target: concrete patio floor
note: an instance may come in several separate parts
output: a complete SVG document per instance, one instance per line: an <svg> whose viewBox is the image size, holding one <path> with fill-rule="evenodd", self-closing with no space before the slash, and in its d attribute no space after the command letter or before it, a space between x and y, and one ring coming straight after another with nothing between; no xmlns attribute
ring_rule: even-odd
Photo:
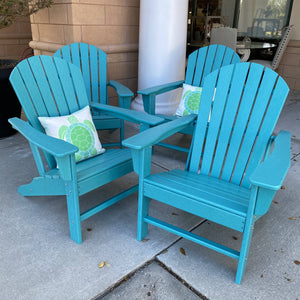
<svg viewBox="0 0 300 300"><path fill-rule="evenodd" d="M146 240L142 243L136 240L137 194L133 195L92 217L82 223L83 243L79 246L69 238L67 210L65 197L23 197L17 193L18 186L30 182L37 173L28 144L19 133L0 141L0 195L1 199L0 214L0 300L69 299L152 299L294 299L300 300L300 244L300 93L290 93L275 131L288 130L292 133L292 156L291 167L284 184L285 188L277 192L269 212L256 223L246 272L241 285L234 284L237 261L151 226ZM228 229L153 201L150 213L157 216L163 215L165 220L189 230L205 235L230 247L239 247L240 235ZM81 209L84 210L107 198L114 192L137 183L137 175L133 173L80 198ZM153 172L173 168L183 168L186 155L156 146L153 158ZM171 138L181 144L189 142L189 137L177 135ZM127 135L135 133L135 128L127 124ZM103 268L97 267L102 261L106 261ZM100 140L105 141L106 136L102 136ZM183 256L181 248L186 251Z"/></svg>

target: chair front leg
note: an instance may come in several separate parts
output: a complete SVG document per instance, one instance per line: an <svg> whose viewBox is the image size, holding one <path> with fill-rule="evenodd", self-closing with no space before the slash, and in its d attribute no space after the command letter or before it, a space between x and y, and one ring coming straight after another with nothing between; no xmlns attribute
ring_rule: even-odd
<svg viewBox="0 0 300 300"><path fill-rule="evenodd" d="M248 210L245 225L240 253L239 257L239 261L237 270L235 282L238 284L240 284L246 268L251 241L255 222L256 216L254 215L255 205L257 201L258 192L258 188L256 187L252 187Z"/></svg>
<svg viewBox="0 0 300 300"><path fill-rule="evenodd" d="M238 265L235 282L238 284L240 284L246 269L246 268L248 257L251 242L254 226L254 218L252 217L246 224L243 236L240 254Z"/></svg>
<svg viewBox="0 0 300 300"><path fill-rule="evenodd" d="M70 233L71 239L75 241L76 243L81 244L82 242L81 225L80 214L79 201L79 197L76 182L75 184L71 182L70 184L66 184L67 192L67 202L68 214Z"/></svg>
<svg viewBox="0 0 300 300"><path fill-rule="evenodd" d="M138 209L137 228L137 239L138 241L142 241L148 233L148 222L147 224L144 220L144 217L148 216L149 208L149 198L143 195L143 193L139 191L139 198Z"/></svg>

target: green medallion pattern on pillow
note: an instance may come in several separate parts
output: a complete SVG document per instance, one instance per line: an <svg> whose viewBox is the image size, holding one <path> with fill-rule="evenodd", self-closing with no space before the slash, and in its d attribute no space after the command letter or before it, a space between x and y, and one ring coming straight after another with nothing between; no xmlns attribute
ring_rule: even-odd
<svg viewBox="0 0 300 300"><path fill-rule="evenodd" d="M201 97L202 92L202 88L193 86L187 84L183 84L183 88L182 95L179 105L176 111L175 115L179 116L183 116L191 114L196 114L198 113Z"/></svg>
<svg viewBox="0 0 300 300"><path fill-rule="evenodd" d="M75 158L76 162L80 161L99 154L103 153L106 149L103 149L98 137L97 132L93 123L92 118L90 112L89 106L86 107L70 115L58 117L39 117L41 124L45 130L46 134L66 141L78 147L79 150L75 153Z"/></svg>

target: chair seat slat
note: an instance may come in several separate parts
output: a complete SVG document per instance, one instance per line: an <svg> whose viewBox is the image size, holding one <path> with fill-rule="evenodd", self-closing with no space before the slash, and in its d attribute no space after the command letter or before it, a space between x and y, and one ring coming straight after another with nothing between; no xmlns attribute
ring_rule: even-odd
<svg viewBox="0 0 300 300"><path fill-rule="evenodd" d="M218 181L211 177L207 181L207 176L196 175L191 182L189 178L184 176L187 172L185 171L174 173L171 170L170 172L154 174L145 179L145 184L157 185L158 188L160 185L163 189L167 189L179 195L188 195L194 199L199 201L231 212L245 217L247 211L249 195L250 194L249 190L244 188L236 189L231 189L231 184L228 182L225 190L223 186L227 184L222 181L222 186L218 189ZM200 181L205 177L205 182Z"/></svg>

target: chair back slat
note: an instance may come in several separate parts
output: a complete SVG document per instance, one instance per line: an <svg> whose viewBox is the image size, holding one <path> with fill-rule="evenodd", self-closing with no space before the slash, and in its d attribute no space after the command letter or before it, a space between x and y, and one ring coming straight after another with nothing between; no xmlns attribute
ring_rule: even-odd
<svg viewBox="0 0 300 300"><path fill-rule="evenodd" d="M72 43L74 44L67 45L56 51L53 56L62 58L74 64L81 69L84 80L86 92L90 101L107 104L107 90L106 86L107 82L107 57L105 53L100 49L95 46L84 43Z"/></svg>
<svg viewBox="0 0 300 300"><path fill-rule="evenodd" d="M94 46L90 46L89 48L90 54L90 68L91 84L90 82L91 88L91 100L94 102L98 102L100 98L100 103L102 97L106 97L104 99L107 97L103 96L99 98L99 82L101 82L99 70L99 65L98 48ZM104 90L106 91L106 89L104 86ZM101 93L101 89L100 87L100 91Z"/></svg>
<svg viewBox="0 0 300 300"><path fill-rule="evenodd" d="M30 62L35 61L35 59L29 59L18 65L18 69L21 76L24 74L28 74L26 78L25 84L27 92L30 96L26 99L26 103L21 103L22 106L32 106L35 112L32 116L36 117L36 115L48 115L48 111L46 105L44 101L44 94L41 92L39 84L41 83L44 88L49 90L45 91L45 93L48 97L50 94L52 98L51 91L47 83L44 84L47 80L39 82L36 77L37 76L41 77L44 71L42 67L36 67L32 70ZM28 119L32 124L31 115L29 115ZM33 73L35 69L38 73ZM12 73L13 74L15 68ZM21 99L23 98L18 98Z"/></svg>
<svg viewBox="0 0 300 300"><path fill-rule="evenodd" d="M64 47L60 49L57 52L56 58L57 57L62 57L69 62L72 63L71 51L70 47Z"/></svg>
<svg viewBox="0 0 300 300"><path fill-rule="evenodd" d="M104 104L108 104L107 85L106 87L107 77L107 56L105 52L99 49L98 51L99 69L99 73L100 91L100 102Z"/></svg>
<svg viewBox="0 0 300 300"><path fill-rule="evenodd" d="M34 106L37 111L39 116L50 116L48 115L57 116L58 114L58 110L56 105L54 101L49 101L46 106L45 99L49 99L53 98L52 92L47 77L43 75L45 72L43 65L39 59L29 59L26 65L25 63L22 70L20 65L20 70L23 74L27 74L27 78L26 80L31 87L29 91L31 94L35 89L34 84L31 82L34 81L38 90L38 94L40 94L40 97L32 94L32 101L34 101ZM26 67L28 66L31 70L31 71Z"/></svg>
<svg viewBox="0 0 300 300"><path fill-rule="evenodd" d="M287 97L287 86L284 80L280 77L276 84L275 90L272 96L272 98L262 124L261 127L260 133L257 138L256 145L255 149L254 149L251 157L247 167L247 172L244 178L244 182L248 182L250 174L253 172L256 166L256 161L260 160L260 154L265 150L261 147L266 144L274 129L276 125L276 121L278 120L279 116L285 102L281 101Z"/></svg>
<svg viewBox="0 0 300 300"><path fill-rule="evenodd" d="M75 91L78 88L77 85L83 80L78 78L74 79L72 75L72 71L75 67L72 65L67 65L62 68L60 63L56 68L57 76L53 76L49 77L50 85L53 79L53 84L61 84L61 91L56 85L53 89L57 90L65 96L60 96L66 101L59 101L55 100L56 104L59 108L60 116L63 112L63 114L69 114L74 112L85 106L87 102L81 103L78 102L80 99ZM54 63L62 61L61 59L53 58ZM78 68L76 66L75 77L77 72L80 76L82 75L78 72ZM49 66L53 65L52 61L48 61ZM73 82L77 82L76 87ZM54 97L54 99L59 99L61 98ZM70 80L70 75L71 77L74 80ZM84 90L84 85L83 88Z"/></svg>
<svg viewBox="0 0 300 300"><path fill-rule="evenodd" d="M256 96L256 92L258 88L261 77L263 73L263 68L258 65L253 65L251 69L248 73L248 82L245 88L243 83L242 83L244 91L243 97L248 100L242 102L238 98L239 112L235 119L235 123L239 124L239 126L234 126L234 129L231 134L231 142L228 147L227 154L227 158L226 162L222 171L222 179L229 181L234 167L235 162L235 158L237 157L239 149L234 145L240 145L242 141L244 133L246 129L248 118L247 116L249 116Z"/></svg>
<svg viewBox="0 0 300 300"><path fill-rule="evenodd" d="M215 177L219 177L221 173L223 165L224 160L227 153L227 146L229 145L232 131L232 129L234 126L236 113L239 107L239 101L236 99L240 99L244 90L243 84L237 84L235 88L230 90L228 94L228 98L224 112L222 123L227 124L227 126L222 126L219 133L218 139L218 143L216 148L214 158L214 162L211 171L211 176ZM243 82L248 74L247 69L236 66L236 72L233 74L232 83L240 81ZM226 88L229 87L230 81L229 83ZM229 82L231 78L228 77ZM222 90L218 88L218 90Z"/></svg>
<svg viewBox="0 0 300 300"><path fill-rule="evenodd" d="M211 70L211 72L220 68L223 64L224 60L224 56L227 48L225 46L219 45L215 45L213 46L218 46L214 59L213 64ZM225 64L224 65L230 64L230 62ZM211 48L213 47L211 46L210 46ZM232 52L234 53L233 50Z"/></svg>
<svg viewBox="0 0 300 300"><path fill-rule="evenodd" d="M87 94L89 99L93 99L91 97L91 84L90 65L90 57L89 48L87 44L83 43L77 45L80 57L81 69L85 84ZM77 65L78 67L78 64L74 64Z"/></svg>
<svg viewBox="0 0 300 300"><path fill-rule="evenodd" d="M223 66L240 62L240 58L236 52L226 46L220 45L212 45L200 48L189 55L186 74L185 83L195 86L203 87L205 77L213 71L218 69Z"/></svg>
<svg viewBox="0 0 300 300"><path fill-rule="evenodd" d="M205 143L207 131L207 126L209 123L211 107L213 102L215 90L215 85L218 76L218 72L213 72L206 78L202 93L199 109L199 114L197 120L197 124L194 132L193 139L190 149L191 149L191 153L189 153L189 157L190 157L188 169L192 172L197 173L199 168L199 165L202 154L203 147Z"/></svg>
<svg viewBox="0 0 300 300"><path fill-rule="evenodd" d="M28 91L27 87L24 81L23 80L20 70L15 68L12 72L10 78L11 83L14 88L16 94L18 98L21 103L23 110L28 119L29 123L34 127L41 131L42 131L42 128L40 123L37 118L38 114L35 107L32 102L32 96L35 97L35 95L39 96L39 93L33 93L34 89L38 90L36 86L34 85L34 81L31 81L30 86L32 87L30 91ZM25 60L23 63L22 70L26 70L27 69L25 64L29 64ZM30 82L32 75L33 74L29 74L26 81ZM46 112L46 109L43 111Z"/></svg>
<svg viewBox="0 0 300 300"><path fill-rule="evenodd" d="M75 64L75 65L81 69L82 69L81 62L80 45L79 43L74 43L66 46L65 47L70 49L71 61L71 63ZM64 57L63 59L65 59ZM54 55L55 57L55 54Z"/></svg>
<svg viewBox="0 0 300 300"><path fill-rule="evenodd" d="M29 122L33 127L42 132L43 130L38 119L39 116L47 116L51 117L65 115L72 113L88 105L89 103L84 87L84 84L80 69L64 60L54 57L41 55L32 57L21 62L15 67L10 76L10 80L13 87L23 108ZM57 164L51 155L44 153L48 164L50 168L54 168Z"/></svg>
<svg viewBox="0 0 300 300"><path fill-rule="evenodd" d="M57 114L62 115L66 115L70 113L70 110L68 104L69 99L67 99L62 88L62 83L58 75L58 71L53 61L52 57L48 56L41 56L40 58L44 71L43 73L35 74L37 82L41 81L40 80L40 77L47 78L49 87L50 88L53 95L52 100L53 101L50 101L46 98L44 98L44 102L47 106L49 102L54 102L57 107L59 113ZM64 65L58 67L66 67L67 63Z"/></svg>
<svg viewBox="0 0 300 300"><path fill-rule="evenodd" d="M241 58L239 57L237 53L230 48L227 47L224 56L222 66L225 66L229 64L233 64L241 62ZM220 45L219 46L220 48Z"/></svg>
<svg viewBox="0 0 300 300"><path fill-rule="evenodd" d="M201 81L203 76L204 68L205 68L207 55L208 49L207 47L203 48L202 50L202 48L198 50L197 59L194 66L193 67L193 78L191 82L192 85L196 86L200 86Z"/></svg>
<svg viewBox="0 0 300 300"><path fill-rule="evenodd" d="M248 172L252 172L263 158L270 138L289 90L287 85L274 71L257 64L243 63L224 67L210 74L206 78L203 89L202 98L200 103L198 119L193 139L193 144L191 148L189 170L193 172L211 176L239 185L250 187Z"/></svg>
<svg viewBox="0 0 300 300"><path fill-rule="evenodd" d="M240 151L236 159L235 168L232 177L231 181L239 185L245 172L248 161L255 146L257 137L260 133L261 129L261 125L271 97L278 75L270 69L266 69L263 76L251 113L249 117L247 126L244 134L242 143L240 147ZM267 145L265 143L263 151L259 154L261 159L264 151ZM239 127L238 122L235 126ZM247 101L246 97L244 101ZM257 159L257 163L259 162Z"/></svg>
<svg viewBox="0 0 300 300"><path fill-rule="evenodd" d="M221 73L218 83L218 87L216 90L214 102L212 106L210 119L209 123L209 127L207 132L206 139L205 151L203 157L203 161L201 169L201 174L209 175L213 160L215 150L215 146L219 138L219 130L221 127L223 116L223 112L225 108L227 99L228 91L230 87L231 77L232 76L228 76L228 73ZM233 69L233 65L231 65L230 68Z"/></svg>
<svg viewBox="0 0 300 300"><path fill-rule="evenodd" d="M185 79L185 83L192 85L193 80L194 76L195 65L197 61L199 51L197 50L196 50L189 55L187 65L186 75Z"/></svg>
<svg viewBox="0 0 300 300"><path fill-rule="evenodd" d="M205 64L201 79L200 86L203 86L204 80L207 75L212 72L216 56L218 56L218 45L212 45L208 47L208 49L206 57ZM197 70L196 71L197 73Z"/></svg>

